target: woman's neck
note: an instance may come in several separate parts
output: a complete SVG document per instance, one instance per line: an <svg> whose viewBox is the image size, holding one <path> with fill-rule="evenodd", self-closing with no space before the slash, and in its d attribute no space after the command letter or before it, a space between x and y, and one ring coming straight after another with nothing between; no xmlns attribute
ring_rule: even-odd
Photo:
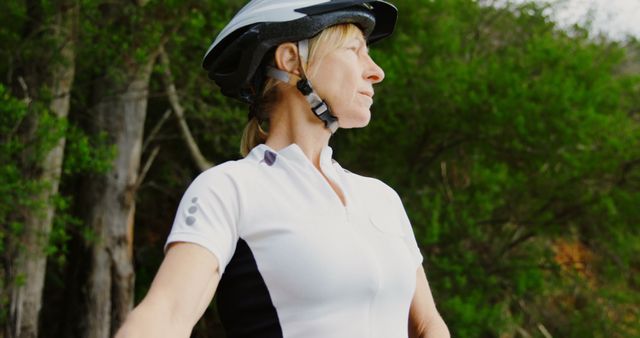
<svg viewBox="0 0 640 338"><path fill-rule="evenodd" d="M269 135L265 144L273 149L278 150L283 148L293 143L298 145L313 164L319 169L320 155L323 148L328 145L331 134L330 130L325 127L323 122L315 116L310 110L309 105L300 94L296 95L287 95L288 99L281 100L277 106L273 107L270 118Z"/></svg>

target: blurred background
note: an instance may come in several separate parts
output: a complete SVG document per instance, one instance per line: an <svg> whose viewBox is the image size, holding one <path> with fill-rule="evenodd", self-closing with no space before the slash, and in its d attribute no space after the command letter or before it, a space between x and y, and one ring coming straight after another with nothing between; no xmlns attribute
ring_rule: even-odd
<svg viewBox="0 0 640 338"><path fill-rule="evenodd" d="M335 158L352 172L380 178L399 192L412 222L436 303L454 337L640 337L640 23L640 4L637 0L618 1L398 0L399 20L394 37L372 47L372 56L386 72L386 79L377 88L371 124L363 130L340 130L331 141ZM13 0L0 2L0 321L2 338L27 337L111 338L135 303L144 297L163 257L162 249L183 191L203 169L239 157L239 142L248 107L225 98L199 65L207 46L245 1L199 0ZM215 300L193 330L192 337L225 337L216 314Z"/></svg>

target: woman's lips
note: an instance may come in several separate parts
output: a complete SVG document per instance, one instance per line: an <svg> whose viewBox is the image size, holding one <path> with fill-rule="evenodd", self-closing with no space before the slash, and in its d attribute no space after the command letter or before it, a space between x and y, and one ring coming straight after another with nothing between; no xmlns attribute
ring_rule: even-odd
<svg viewBox="0 0 640 338"><path fill-rule="evenodd" d="M373 94L365 93L360 92L359 94L364 97L368 102L369 100L369 104L372 104L373 103L373 99L372 98Z"/></svg>
<svg viewBox="0 0 640 338"><path fill-rule="evenodd" d="M374 94L373 92L368 92L369 91L365 92L358 92L361 94L369 97L372 98Z"/></svg>

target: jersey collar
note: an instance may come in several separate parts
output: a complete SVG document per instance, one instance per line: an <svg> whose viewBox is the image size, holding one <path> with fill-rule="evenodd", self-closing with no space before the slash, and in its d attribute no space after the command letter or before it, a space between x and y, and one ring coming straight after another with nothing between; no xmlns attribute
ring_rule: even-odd
<svg viewBox="0 0 640 338"><path fill-rule="evenodd" d="M282 159L288 162L295 163L302 165L313 165L304 153L302 149L295 142L279 150L275 150L265 144L260 144L253 148L248 157L258 161L259 162L265 160L265 157L271 157L266 153L270 152L276 154L274 163ZM322 150L320 156L320 165L323 170L333 167L334 160L332 158L333 151L331 147L327 145Z"/></svg>

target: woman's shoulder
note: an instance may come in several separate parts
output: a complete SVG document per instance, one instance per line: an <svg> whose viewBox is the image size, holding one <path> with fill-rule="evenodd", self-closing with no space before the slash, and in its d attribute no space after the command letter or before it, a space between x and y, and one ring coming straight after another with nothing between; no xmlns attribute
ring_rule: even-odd
<svg viewBox="0 0 640 338"><path fill-rule="evenodd" d="M253 165L246 159L242 159L238 160L231 160L216 165L200 173L193 182L218 182L222 181L239 182L245 181L255 177L256 171L255 165Z"/></svg>
<svg viewBox="0 0 640 338"><path fill-rule="evenodd" d="M390 186L386 183L380 179L359 174L356 174L345 169L343 169L352 185L362 193L379 195L382 194L394 198L398 197L397 192Z"/></svg>

